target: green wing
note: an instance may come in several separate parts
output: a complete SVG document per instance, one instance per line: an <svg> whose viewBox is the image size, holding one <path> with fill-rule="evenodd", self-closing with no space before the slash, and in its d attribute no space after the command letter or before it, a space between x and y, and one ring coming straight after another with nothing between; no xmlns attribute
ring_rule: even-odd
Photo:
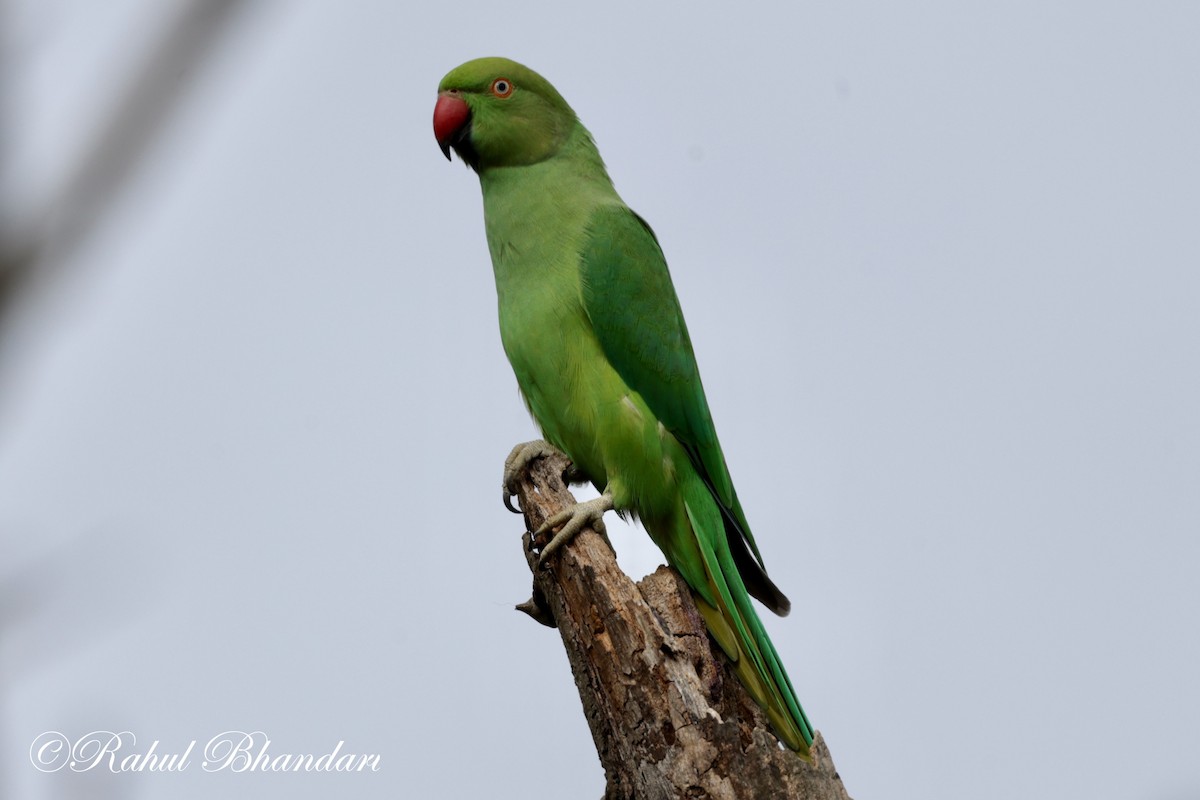
<svg viewBox="0 0 1200 800"><path fill-rule="evenodd" d="M661 248L648 224L628 208L614 205L600 208L592 215L581 260L583 304L601 347L610 363L630 388L639 393L653 413L686 449L695 468L705 481L721 509L732 552L750 591L776 613L785 614L791 604L766 576L759 553L739 503L715 431L684 319Z"/></svg>

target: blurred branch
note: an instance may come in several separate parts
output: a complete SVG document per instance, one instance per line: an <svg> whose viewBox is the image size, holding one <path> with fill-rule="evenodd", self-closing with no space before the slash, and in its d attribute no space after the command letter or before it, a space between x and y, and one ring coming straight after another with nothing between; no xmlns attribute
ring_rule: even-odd
<svg viewBox="0 0 1200 800"><path fill-rule="evenodd" d="M44 208L25 215L9 230L0 232L0 323L4 322L35 272L64 263L94 231L112 199L132 175L142 157L161 130L201 64L213 53L238 9L247 5L246 0L186 0L136 74L114 103L106 119L99 126L79 161Z"/></svg>
<svg viewBox="0 0 1200 800"><path fill-rule="evenodd" d="M532 535L524 536L525 552L534 577L533 597L518 609L559 630L607 780L606 800L659 800L702 797L723 800L738 798L796 798L800 800L850 800L819 732L812 748L812 765L779 744L763 714L714 647L685 584L675 571L664 567L636 584L620 570L607 540L587 528L540 569ZM521 477L518 495L529 531L535 530L548 518L575 501L561 479L570 463L561 454L532 461ZM562 787L558 795L578 796L578 787ZM543 746L534 746L542 758L547 755Z"/></svg>

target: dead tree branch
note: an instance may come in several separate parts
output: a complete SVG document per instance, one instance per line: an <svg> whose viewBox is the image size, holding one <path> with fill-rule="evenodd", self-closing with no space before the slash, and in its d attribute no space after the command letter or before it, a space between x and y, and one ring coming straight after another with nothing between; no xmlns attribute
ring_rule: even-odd
<svg viewBox="0 0 1200 800"><path fill-rule="evenodd" d="M850 800L819 732L812 748L813 765L779 745L765 718L712 645L685 584L675 571L664 567L636 584L620 570L607 540L588 528L557 554L543 570L537 568L539 542L524 536L525 554L533 572L533 598L517 608L560 631L607 781L605 800L796 798L806 800ZM543 521L574 501L561 478L569 463L562 455L533 460L521 478L518 495L529 531L537 529Z"/></svg>

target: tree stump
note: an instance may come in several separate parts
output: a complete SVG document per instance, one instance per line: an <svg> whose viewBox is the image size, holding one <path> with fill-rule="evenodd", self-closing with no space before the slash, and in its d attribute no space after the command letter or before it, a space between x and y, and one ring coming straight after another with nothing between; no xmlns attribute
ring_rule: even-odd
<svg viewBox="0 0 1200 800"><path fill-rule="evenodd" d="M559 629L607 781L605 800L637 800L791 798L806 800L850 800L819 731L813 744L811 765L779 744L760 709L748 695L709 636L682 578L666 565L636 584L620 570L608 540L589 527L549 559L545 568L538 569L538 553L545 541L535 542L528 532L522 541L533 576L533 598L517 607L542 623ZM558 454L532 460L521 476L517 494L529 531L536 530L545 520L575 501L562 479L570 461Z"/></svg>

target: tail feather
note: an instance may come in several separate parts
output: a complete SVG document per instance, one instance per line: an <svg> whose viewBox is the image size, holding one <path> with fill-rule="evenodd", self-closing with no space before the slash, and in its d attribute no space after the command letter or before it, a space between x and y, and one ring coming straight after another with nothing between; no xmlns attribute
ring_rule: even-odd
<svg viewBox="0 0 1200 800"><path fill-rule="evenodd" d="M807 760L813 737L812 728L797 699L793 688L775 649L758 617L729 547L720 512L706 490L703 495L685 499L684 508L703 566L706 586L697 586L693 581L697 575L685 575L697 596L697 606L715 640L731 661L740 680L754 699L764 710L780 739Z"/></svg>

